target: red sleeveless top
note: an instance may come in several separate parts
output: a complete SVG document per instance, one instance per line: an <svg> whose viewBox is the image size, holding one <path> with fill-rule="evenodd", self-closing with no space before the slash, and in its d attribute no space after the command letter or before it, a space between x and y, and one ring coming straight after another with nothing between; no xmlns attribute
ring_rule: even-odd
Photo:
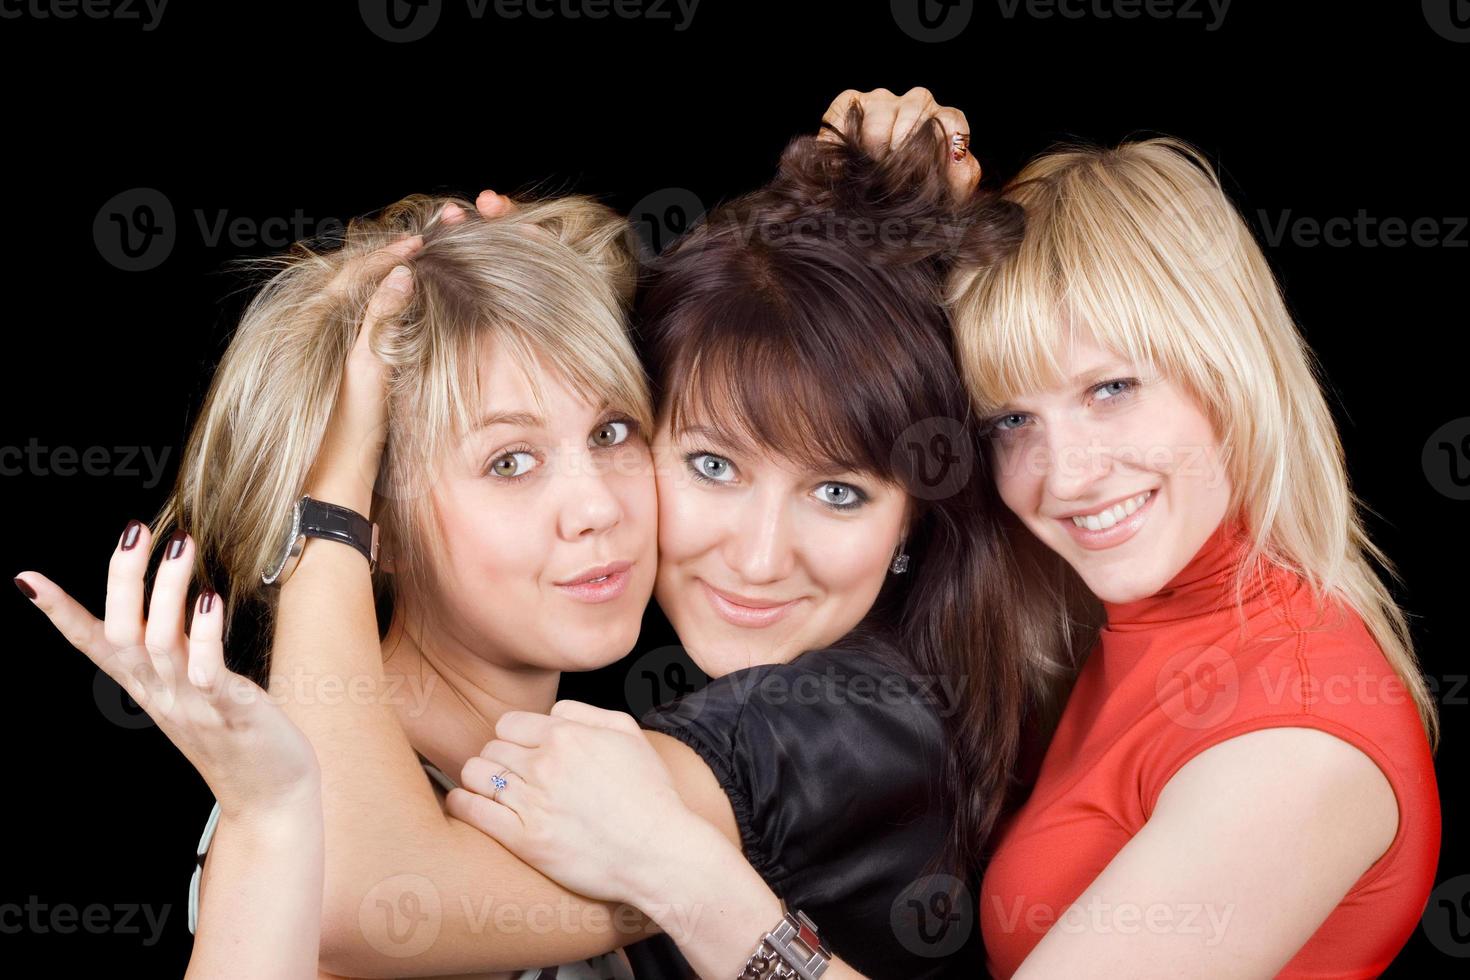
<svg viewBox="0 0 1470 980"><path fill-rule="evenodd" d="M1398 800L1398 832L1385 854L1368 869L1280 974L1285 977L1372 977L1384 971L1415 929L1432 889L1440 842L1439 800L1427 737L1410 695L1359 617L1340 603L1317 609L1302 578L1275 567L1245 588L1237 608L1233 577L1249 541L1239 524L1219 527L1187 566L1157 595L1135 602L1106 605L1107 625L1079 674L1029 798L1003 826L982 884L979 916L992 974L1009 978L1055 922L1149 819L1163 786L1189 759L1217 743L1251 731L1282 726L1315 728L1343 739L1371 757L1386 775Z"/></svg>

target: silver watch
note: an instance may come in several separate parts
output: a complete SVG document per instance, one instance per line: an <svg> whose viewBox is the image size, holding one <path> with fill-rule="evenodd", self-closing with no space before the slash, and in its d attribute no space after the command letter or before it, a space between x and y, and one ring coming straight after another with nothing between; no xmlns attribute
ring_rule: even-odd
<svg viewBox="0 0 1470 980"><path fill-rule="evenodd" d="M317 537L340 542L354 547L368 560L370 573L376 569L379 547L379 526L349 508L314 499L304 494L293 506L289 524L279 556L262 575L263 584L279 586L284 583L298 564L307 537Z"/></svg>

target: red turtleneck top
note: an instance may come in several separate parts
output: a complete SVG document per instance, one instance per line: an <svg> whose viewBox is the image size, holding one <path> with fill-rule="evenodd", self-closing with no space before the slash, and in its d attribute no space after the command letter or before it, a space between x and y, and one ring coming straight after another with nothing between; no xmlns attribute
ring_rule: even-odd
<svg viewBox="0 0 1470 980"><path fill-rule="evenodd" d="M1369 756L1385 773L1397 798L1400 823L1390 847L1360 879L1282 971L1284 977L1371 977L1382 972L1412 934L1432 888L1440 841L1439 803L1430 750L1415 704L1360 618L1340 603L1317 609L1302 578L1275 567L1246 587L1237 608L1233 577L1249 541L1240 525L1226 523L1215 531L1188 565L1160 593L1140 601L1106 605L1107 625L1079 674L1028 800L1002 827L982 885L979 916L992 975L1009 978L1055 922L1149 819L1162 788L1187 761L1212 745L1255 730L1286 726L1317 729L1343 739Z"/></svg>

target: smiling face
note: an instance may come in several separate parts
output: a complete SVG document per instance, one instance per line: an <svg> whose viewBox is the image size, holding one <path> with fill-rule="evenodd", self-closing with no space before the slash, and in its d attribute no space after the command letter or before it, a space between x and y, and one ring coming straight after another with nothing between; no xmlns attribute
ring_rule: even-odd
<svg viewBox="0 0 1470 980"><path fill-rule="evenodd" d="M1221 459L1221 445L1207 417L1188 393L1164 377L1152 376L1100 347L1082 332L1057 358L1067 383L1013 399L989 417L988 427L995 452L997 487L1005 503L1044 544L1066 559L1093 592L1105 602L1126 602L1156 594L1183 569L1225 517L1232 489Z"/></svg>
<svg viewBox="0 0 1470 980"><path fill-rule="evenodd" d="M434 573L446 616L434 625L499 662L562 670L584 670L603 666L626 654L636 641L656 572L656 490L646 436L627 414L587 402L540 361L527 374L512 357L488 344L480 363L481 425L446 456L431 488L443 553Z"/></svg>
<svg viewBox="0 0 1470 980"><path fill-rule="evenodd" d="M831 645L857 625L873 606L905 529L908 499L902 489L857 472L816 472L786 459L721 445L713 435L693 425L675 435L664 421L655 440L659 509L659 566L656 598L696 664L711 677L752 665L787 662L803 652Z"/></svg>

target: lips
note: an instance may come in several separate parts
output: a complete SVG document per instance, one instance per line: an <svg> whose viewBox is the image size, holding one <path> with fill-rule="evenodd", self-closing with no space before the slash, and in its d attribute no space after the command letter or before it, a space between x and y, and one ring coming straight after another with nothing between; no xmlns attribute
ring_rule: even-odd
<svg viewBox="0 0 1470 980"><path fill-rule="evenodd" d="M1083 521L1082 526L1074 519L1085 512L1080 512L1056 518L1077 544L1088 550L1101 550L1117 546L1134 536L1149 518L1158 495L1158 489L1148 491L1142 503L1136 505L1132 513L1126 513L1126 508L1131 501L1136 501L1138 495L1115 502L1107 508L1097 508L1087 513L1092 514L1116 506L1125 508L1125 516L1121 519L1112 518L1112 522L1105 526L1099 521Z"/></svg>
<svg viewBox="0 0 1470 980"><path fill-rule="evenodd" d="M582 602L595 603L610 601L623 594L626 590L633 561L620 560L586 569L570 579L553 583L559 590L570 597Z"/></svg>
<svg viewBox="0 0 1470 980"><path fill-rule="evenodd" d="M698 580L712 608L721 618L735 626L760 629L770 626L785 618L796 605L801 602L801 598L790 600L776 600L747 597L715 588L702 580Z"/></svg>

